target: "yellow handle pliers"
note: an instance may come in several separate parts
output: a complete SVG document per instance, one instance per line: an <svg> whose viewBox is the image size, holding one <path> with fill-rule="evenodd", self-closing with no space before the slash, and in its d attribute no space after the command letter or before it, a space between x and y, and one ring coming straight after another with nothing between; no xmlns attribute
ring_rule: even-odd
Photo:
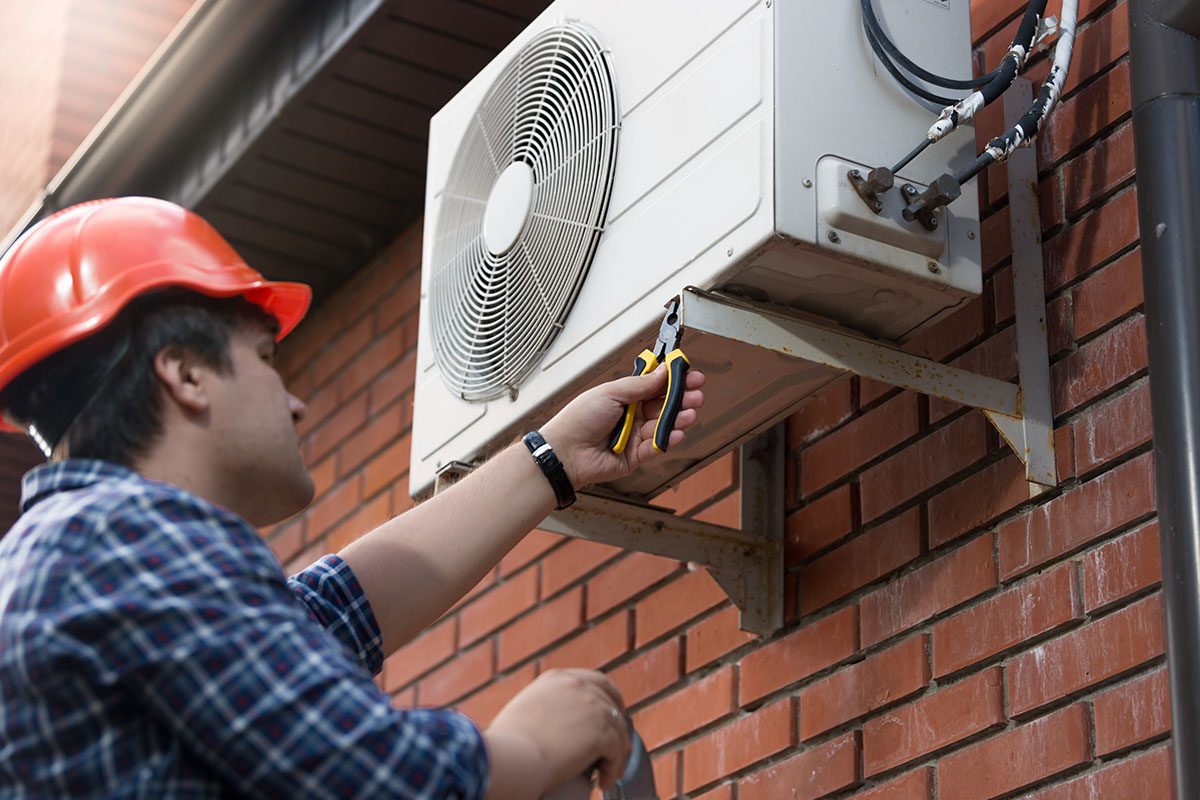
<svg viewBox="0 0 1200 800"><path fill-rule="evenodd" d="M653 350L647 349L642 351L635 360L633 375L644 375L656 369L660 363L666 363L668 371L668 386L666 396L658 417L653 440L654 448L660 452L665 452L678 414L681 409L685 390L686 376L690 363L680 346L683 335L682 320L679 313L680 302L677 296L668 305ZM627 445L635 422L638 403L627 404L610 437L609 447L613 453L622 454Z"/></svg>

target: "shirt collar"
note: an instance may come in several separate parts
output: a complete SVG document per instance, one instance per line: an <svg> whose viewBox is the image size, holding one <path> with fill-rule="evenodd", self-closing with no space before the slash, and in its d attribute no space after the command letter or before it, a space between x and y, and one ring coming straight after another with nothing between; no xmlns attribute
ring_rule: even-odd
<svg viewBox="0 0 1200 800"><path fill-rule="evenodd" d="M23 475L22 486L21 509L23 513L48 496L60 492L83 488L105 480L124 480L141 477L135 471L115 463L93 459L66 459L62 461L41 464Z"/></svg>

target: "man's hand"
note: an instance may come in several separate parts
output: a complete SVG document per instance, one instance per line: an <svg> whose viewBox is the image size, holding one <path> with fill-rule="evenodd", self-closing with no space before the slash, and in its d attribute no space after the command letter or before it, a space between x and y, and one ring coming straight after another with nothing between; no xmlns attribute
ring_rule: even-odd
<svg viewBox="0 0 1200 800"><path fill-rule="evenodd" d="M649 375L622 378L596 387L578 396L540 429L563 463L573 486L577 489L630 475L639 465L659 455L653 446L654 429L667 387L666 367L661 365ZM703 373L694 370L687 372L684 399L669 441L669 447L679 446L685 439L684 431L694 423L704 399L702 389L705 379ZM639 401L637 418L626 449L620 456L608 449L609 437L627 403Z"/></svg>
<svg viewBox="0 0 1200 800"><path fill-rule="evenodd" d="M521 798L537 798L598 766L601 789L611 788L623 773L631 748L624 705L618 690L602 673L587 670L550 670L540 676L505 706L485 733L491 769L488 800L517 800Z"/></svg>

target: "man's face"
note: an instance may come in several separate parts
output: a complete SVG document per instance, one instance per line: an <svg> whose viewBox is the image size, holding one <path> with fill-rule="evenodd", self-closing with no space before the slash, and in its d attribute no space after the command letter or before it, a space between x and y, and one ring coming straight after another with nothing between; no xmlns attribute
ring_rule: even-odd
<svg viewBox="0 0 1200 800"><path fill-rule="evenodd" d="M239 499L236 510L254 525L271 524L298 513L311 502L315 490L300 453L296 426L305 414L305 405L286 390L274 364L276 348L273 332L264 325L239 326L231 337L230 349L233 368L232 374L222 376L213 397L213 431L221 447L217 457L223 480L228 479L229 496Z"/></svg>

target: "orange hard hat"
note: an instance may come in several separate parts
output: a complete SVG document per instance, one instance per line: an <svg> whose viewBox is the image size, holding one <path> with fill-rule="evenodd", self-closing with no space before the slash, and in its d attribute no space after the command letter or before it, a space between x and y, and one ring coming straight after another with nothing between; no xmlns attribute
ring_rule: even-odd
<svg viewBox="0 0 1200 800"><path fill-rule="evenodd" d="M33 365L106 327L133 299L156 290L176 287L215 297L242 297L276 318L279 328L277 339L285 337L301 321L311 301L311 290L305 284L269 281L247 265L226 240L200 216L173 203L153 198L124 197L88 202L69 207L40 222L23 234L0 260L0 391ZM16 431L0 419L0 430Z"/></svg>

